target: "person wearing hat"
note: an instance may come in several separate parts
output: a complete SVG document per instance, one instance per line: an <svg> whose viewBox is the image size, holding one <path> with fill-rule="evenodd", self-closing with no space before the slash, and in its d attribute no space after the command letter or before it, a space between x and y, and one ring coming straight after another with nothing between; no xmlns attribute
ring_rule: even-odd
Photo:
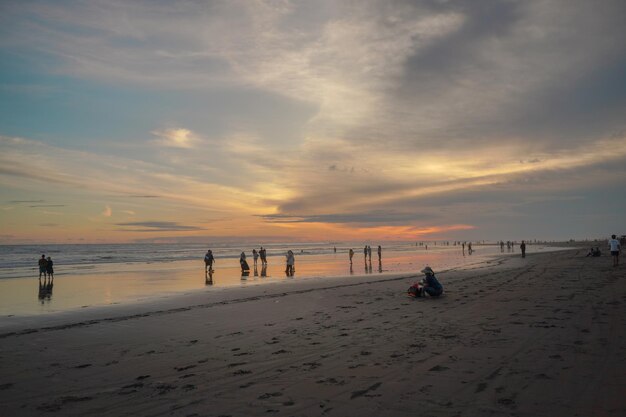
<svg viewBox="0 0 626 417"><path fill-rule="evenodd" d="M443 291L443 287L441 283L437 279L434 272L431 267L427 266L420 272L425 273L425 277L423 281L424 285L422 291L422 296L426 293L431 296L436 297L442 295Z"/></svg>

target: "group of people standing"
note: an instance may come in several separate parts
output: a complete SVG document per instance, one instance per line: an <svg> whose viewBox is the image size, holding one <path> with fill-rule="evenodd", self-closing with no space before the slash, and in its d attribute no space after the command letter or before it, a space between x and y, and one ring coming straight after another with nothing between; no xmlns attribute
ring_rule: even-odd
<svg viewBox="0 0 626 417"><path fill-rule="evenodd" d="M39 278L41 279L42 275L43 275L45 279L46 277L53 278L54 272L53 265L53 261L49 255L46 259L45 254L42 254L41 257L38 262L39 268Z"/></svg>
<svg viewBox="0 0 626 417"><path fill-rule="evenodd" d="M367 262L367 261L371 262L372 252L371 246L367 245L365 245L363 250L364 256L364 261ZM379 245L377 248L378 261L381 262L382 258L382 247ZM353 262L354 251L351 247L348 252L349 254L349 259L351 265ZM335 251L336 253L336 248Z"/></svg>

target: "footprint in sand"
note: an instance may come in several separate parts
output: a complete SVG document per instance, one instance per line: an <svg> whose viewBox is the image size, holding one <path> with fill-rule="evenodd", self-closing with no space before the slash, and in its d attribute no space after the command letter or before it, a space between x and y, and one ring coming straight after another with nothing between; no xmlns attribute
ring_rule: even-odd
<svg viewBox="0 0 626 417"><path fill-rule="evenodd" d="M196 365L189 365L187 366L179 367L175 367L174 369L179 372L186 370L191 369L196 367Z"/></svg>
<svg viewBox="0 0 626 417"><path fill-rule="evenodd" d="M259 396L258 399L264 400L265 399L269 399L269 398L282 396L284 394L281 392L274 392L272 393L265 393Z"/></svg>
<svg viewBox="0 0 626 417"><path fill-rule="evenodd" d="M51 412L61 411L63 405L67 403L78 402L82 402L92 400L93 398L88 396L82 397L71 396L62 397L57 399L51 403L45 403L36 408L39 410Z"/></svg>
<svg viewBox="0 0 626 417"><path fill-rule="evenodd" d="M485 383L479 383L476 388L475 393L478 393L483 391L487 388L487 384Z"/></svg>

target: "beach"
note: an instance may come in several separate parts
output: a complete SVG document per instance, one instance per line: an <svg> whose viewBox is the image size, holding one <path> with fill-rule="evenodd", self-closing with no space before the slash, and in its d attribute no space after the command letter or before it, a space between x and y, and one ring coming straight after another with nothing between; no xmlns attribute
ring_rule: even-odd
<svg viewBox="0 0 626 417"><path fill-rule="evenodd" d="M626 271L623 266L612 268L608 257L586 258L585 248L564 251L495 258L479 264L435 272L446 289L443 298L410 299L405 291L420 275L416 273L357 274L330 279L284 280L269 284L232 287L214 291L197 291L133 304L67 311L60 314L22 317L0 327L0 416L62 415L67 416L263 416L621 416L626 414Z"/></svg>

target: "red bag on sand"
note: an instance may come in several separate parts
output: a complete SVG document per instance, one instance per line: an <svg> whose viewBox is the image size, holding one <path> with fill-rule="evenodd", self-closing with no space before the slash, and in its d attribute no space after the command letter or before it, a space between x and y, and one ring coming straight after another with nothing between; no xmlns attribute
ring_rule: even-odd
<svg viewBox="0 0 626 417"><path fill-rule="evenodd" d="M423 295L423 288L420 283L415 283L407 290L407 294L412 297L422 297Z"/></svg>

